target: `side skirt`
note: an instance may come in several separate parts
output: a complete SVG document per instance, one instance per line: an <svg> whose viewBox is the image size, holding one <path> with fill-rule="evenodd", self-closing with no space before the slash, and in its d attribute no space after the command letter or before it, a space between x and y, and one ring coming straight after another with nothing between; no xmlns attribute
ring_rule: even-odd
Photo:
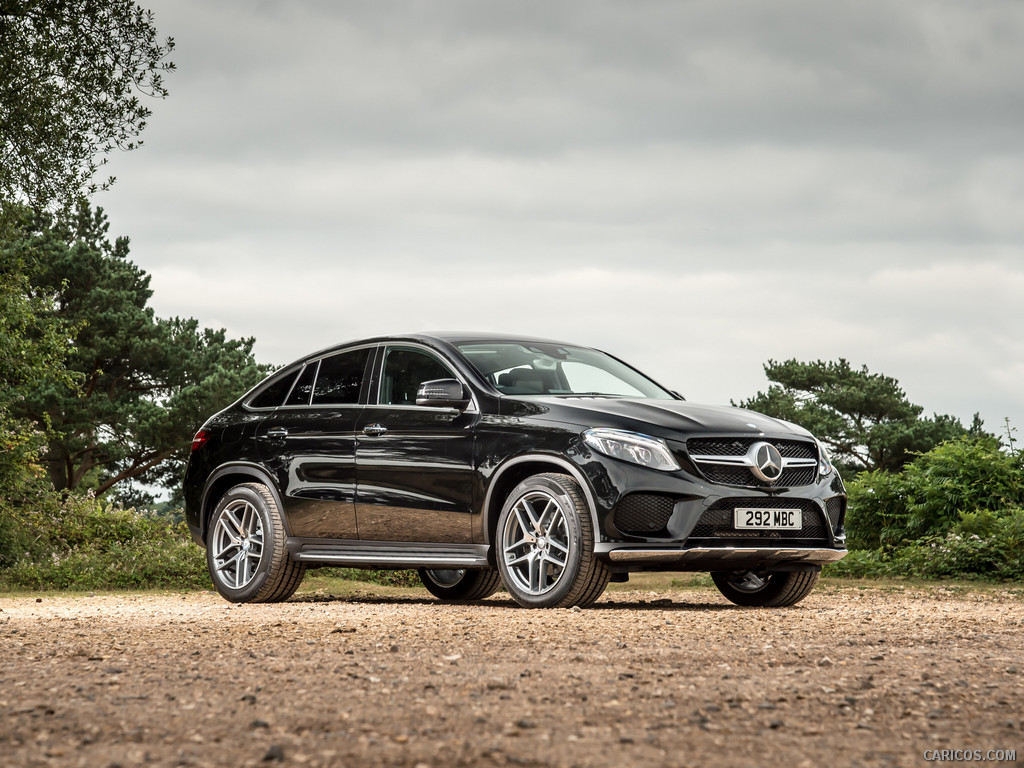
<svg viewBox="0 0 1024 768"><path fill-rule="evenodd" d="M488 559L489 546L476 544L450 544L382 542L354 540L290 538L287 544L291 559L300 562L350 566L364 568L396 569L409 568L491 568Z"/></svg>

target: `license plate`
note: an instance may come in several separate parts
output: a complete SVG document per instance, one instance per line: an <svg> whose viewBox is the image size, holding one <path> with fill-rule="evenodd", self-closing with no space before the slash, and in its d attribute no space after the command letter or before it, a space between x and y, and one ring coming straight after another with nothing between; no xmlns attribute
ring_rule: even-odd
<svg viewBox="0 0 1024 768"><path fill-rule="evenodd" d="M802 528L802 510L798 508L789 509L785 508L776 509L764 508L734 508L734 528L739 529L782 530L798 530Z"/></svg>

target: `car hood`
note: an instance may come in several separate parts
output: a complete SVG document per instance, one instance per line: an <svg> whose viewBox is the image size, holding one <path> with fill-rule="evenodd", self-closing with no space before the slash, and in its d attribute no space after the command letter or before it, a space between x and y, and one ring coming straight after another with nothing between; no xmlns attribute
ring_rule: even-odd
<svg viewBox="0 0 1024 768"><path fill-rule="evenodd" d="M634 399L595 397L542 397L529 399L532 404L541 405L545 413L539 418L578 424L587 427L606 427L626 429L667 437L714 433L736 435L770 436L778 438L793 437L810 438L811 434L805 429L795 424L742 408L700 404L677 400Z"/></svg>

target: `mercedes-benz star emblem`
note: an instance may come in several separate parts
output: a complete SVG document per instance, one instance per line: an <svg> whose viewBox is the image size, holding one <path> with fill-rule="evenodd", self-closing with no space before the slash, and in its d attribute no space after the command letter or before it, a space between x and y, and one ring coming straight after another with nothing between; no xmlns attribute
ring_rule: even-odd
<svg viewBox="0 0 1024 768"><path fill-rule="evenodd" d="M748 456L751 461L751 469L755 476L764 482L773 483L780 478L783 468L783 461L780 451L773 445L766 442L756 442L748 449Z"/></svg>

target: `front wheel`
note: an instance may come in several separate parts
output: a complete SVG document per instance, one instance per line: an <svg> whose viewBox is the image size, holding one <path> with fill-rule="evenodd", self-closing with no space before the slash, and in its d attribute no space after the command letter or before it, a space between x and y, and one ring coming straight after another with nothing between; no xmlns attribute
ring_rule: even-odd
<svg viewBox="0 0 1024 768"><path fill-rule="evenodd" d="M819 570L807 570L782 572L748 571L722 572L712 572L711 577L722 595L735 604L747 607L782 607L794 605L806 597L813 589L819 579Z"/></svg>
<svg viewBox="0 0 1024 768"><path fill-rule="evenodd" d="M588 606L598 599L609 582L611 574L606 565L594 556L595 535L590 512L579 485L568 475L545 473L528 478L518 485L507 498L498 520L496 542L496 559L504 586L516 602L525 607L553 607Z"/></svg>
<svg viewBox="0 0 1024 768"><path fill-rule="evenodd" d="M417 571L425 588L438 599L449 601L469 601L482 600L497 591L501 585L500 574L494 570L441 569L421 569Z"/></svg>
<svg viewBox="0 0 1024 768"><path fill-rule="evenodd" d="M293 594L303 578L305 565L290 559L287 551L285 529L281 514L273 497L265 485L248 483L233 487L220 499L208 526L206 546L208 567L215 587L224 598L233 602L277 602L285 600Z"/></svg>

